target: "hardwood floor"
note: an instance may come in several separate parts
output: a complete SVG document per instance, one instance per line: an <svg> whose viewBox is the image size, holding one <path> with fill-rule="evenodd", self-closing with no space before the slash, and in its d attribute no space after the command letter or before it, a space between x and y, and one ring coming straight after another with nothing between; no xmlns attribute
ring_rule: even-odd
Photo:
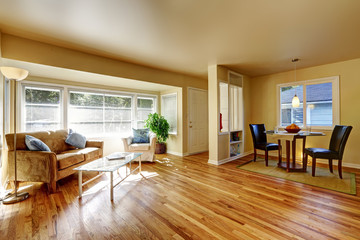
<svg viewBox="0 0 360 240"><path fill-rule="evenodd" d="M219 166L207 165L208 154L200 154L183 158L168 154L166 155L157 155L157 162L143 164L143 170L148 179L133 178L116 187L113 202L109 201L109 189L105 188L97 193L85 194L81 200L78 199L78 180L76 174L62 180L59 184L59 192L47 196L44 184L37 183L25 186L30 194L30 198L20 203L0 206L0 239L170 239L360 239L360 206L359 187L357 187L358 196L349 195L298 183L245 171L235 168L240 162L250 160L251 156ZM84 189L90 191L109 180L106 174ZM84 182L95 174L84 173ZM359 172L357 174L357 184L360 184Z"/></svg>

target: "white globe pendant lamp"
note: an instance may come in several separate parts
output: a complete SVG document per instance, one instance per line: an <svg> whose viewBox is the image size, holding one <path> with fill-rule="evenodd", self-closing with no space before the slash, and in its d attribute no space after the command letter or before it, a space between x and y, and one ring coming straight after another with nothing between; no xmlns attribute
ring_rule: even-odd
<svg viewBox="0 0 360 240"><path fill-rule="evenodd" d="M292 107L295 108L299 107L300 105L300 100L296 93L296 87L295 89L295 94L292 100ZM297 58L293 59L292 60L292 61L295 65L294 73L295 75L295 83L296 81L296 62L297 62L300 60Z"/></svg>

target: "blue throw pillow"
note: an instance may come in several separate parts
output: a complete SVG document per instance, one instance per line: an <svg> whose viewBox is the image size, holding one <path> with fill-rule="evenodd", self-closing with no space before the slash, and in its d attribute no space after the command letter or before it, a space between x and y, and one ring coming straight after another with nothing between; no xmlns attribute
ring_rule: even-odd
<svg viewBox="0 0 360 240"><path fill-rule="evenodd" d="M25 143L29 150L34 151L44 151L51 152L50 148L43 142L40 140L34 137L29 135L25 135Z"/></svg>
<svg viewBox="0 0 360 240"><path fill-rule="evenodd" d="M132 143L149 143L149 129L133 129L133 136Z"/></svg>
<svg viewBox="0 0 360 240"><path fill-rule="evenodd" d="M85 148L86 144L86 137L78 133L74 132L70 129L69 134L65 141L68 144L77 148L81 148L79 149Z"/></svg>

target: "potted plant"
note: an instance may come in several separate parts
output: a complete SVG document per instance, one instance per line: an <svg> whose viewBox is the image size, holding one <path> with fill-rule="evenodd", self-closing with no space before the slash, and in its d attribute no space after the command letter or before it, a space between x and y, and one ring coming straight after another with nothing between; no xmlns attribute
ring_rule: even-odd
<svg viewBox="0 0 360 240"><path fill-rule="evenodd" d="M157 140L155 153L158 154L165 153L166 151L166 141L169 136L169 131L170 127L169 124L165 118L157 113L153 113L148 115L148 118L149 119L145 120L145 127L151 129L149 130L156 134L156 136Z"/></svg>

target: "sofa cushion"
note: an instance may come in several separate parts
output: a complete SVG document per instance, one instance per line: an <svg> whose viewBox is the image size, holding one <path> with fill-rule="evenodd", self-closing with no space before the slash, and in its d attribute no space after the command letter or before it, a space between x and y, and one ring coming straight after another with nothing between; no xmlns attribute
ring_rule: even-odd
<svg viewBox="0 0 360 240"><path fill-rule="evenodd" d="M148 143L133 143L135 144L131 144L129 147L129 150L132 151L146 151L150 149L150 144Z"/></svg>
<svg viewBox="0 0 360 240"><path fill-rule="evenodd" d="M67 168L71 166L79 163L83 161L85 161L85 155L82 153L80 153L76 150L70 150L56 155L57 159L58 168L59 170Z"/></svg>
<svg viewBox="0 0 360 240"><path fill-rule="evenodd" d="M101 154L101 149L94 147L86 147L88 148L74 150L68 151L71 152L77 152L83 154L84 154L85 161L93 159L94 160L100 158Z"/></svg>

